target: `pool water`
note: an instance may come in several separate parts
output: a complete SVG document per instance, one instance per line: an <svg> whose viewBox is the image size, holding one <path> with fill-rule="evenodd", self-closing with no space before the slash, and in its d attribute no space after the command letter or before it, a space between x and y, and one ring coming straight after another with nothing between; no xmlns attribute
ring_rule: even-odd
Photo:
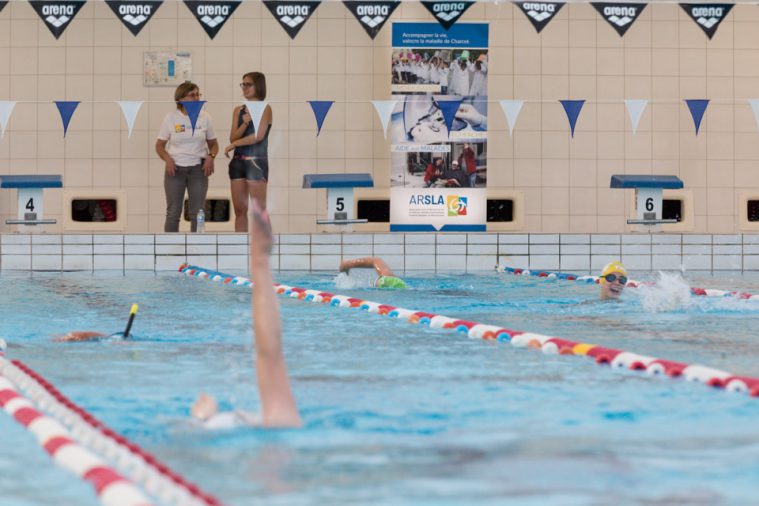
<svg viewBox="0 0 759 506"><path fill-rule="evenodd" d="M759 400L686 382L594 365L591 359L551 355L479 340L360 311L281 298L286 354L294 391L306 426L300 430L267 430L250 428L208 432L188 422L188 407L201 390L217 396L224 409L257 410L258 398L253 375L249 290L173 273L113 275L58 274L4 275L0 278L5 294L0 310L3 337L9 342L7 356L24 361L84 408L229 505L392 504L746 504L759 502L759 433L756 429ZM378 291L360 280L353 288L339 288L331 274L281 273L275 277L281 283L339 293L393 305L608 346L669 359L712 366L740 374L759 376L759 355L754 336L759 320L758 301L688 297L686 284L759 292L759 277L666 277L656 288L626 291L621 302L598 303L596 286L491 273L480 275L410 274L408 291ZM0 414L0 492L3 506L51 504L98 504L89 486L53 464L31 436L5 414ZM55 343L51 338L70 330L122 331L132 302L141 303L131 342Z"/></svg>

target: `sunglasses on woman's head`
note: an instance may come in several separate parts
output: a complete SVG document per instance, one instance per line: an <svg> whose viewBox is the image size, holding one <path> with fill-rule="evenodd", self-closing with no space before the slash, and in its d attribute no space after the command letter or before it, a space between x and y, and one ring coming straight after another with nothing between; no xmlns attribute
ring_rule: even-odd
<svg viewBox="0 0 759 506"><path fill-rule="evenodd" d="M626 276L613 274L608 274L603 278L609 283L614 283L617 279L622 285L626 285L628 279Z"/></svg>

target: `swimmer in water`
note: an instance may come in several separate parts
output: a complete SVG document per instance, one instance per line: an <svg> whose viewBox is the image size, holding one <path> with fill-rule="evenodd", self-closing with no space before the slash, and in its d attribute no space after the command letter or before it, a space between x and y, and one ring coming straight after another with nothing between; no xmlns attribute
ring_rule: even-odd
<svg viewBox="0 0 759 506"><path fill-rule="evenodd" d="M279 305L272 288L273 282L269 259L270 251L273 243L269 212L263 211L255 199L251 199L249 208L250 268L253 284L252 293L253 331L255 347L255 366L258 388L261 401L261 417L238 410L233 412L219 413L216 401L211 395L201 394L191 408L191 415L206 428L230 428L242 425L262 425L266 427L300 427L302 423L290 385L282 347L281 324Z"/></svg>
<svg viewBox="0 0 759 506"><path fill-rule="evenodd" d="M373 285L378 288L399 289L403 289L407 288L405 282L394 274L387 264L380 257L364 257L359 259L343 260L340 264L339 271L348 273L351 269L358 268L373 268L379 276Z"/></svg>
<svg viewBox="0 0 759 506"><path fill-rule="evenodd" d="M605 266L599 279L600 289L600 300L618 299L623 291L628 281L627 272L624 266L618 261L612 261Z"/></svg>
<svg viewBox="0 0 759 506"><path fill-rule="evenodd" d="M132 304L128 321L124 332L119 332L108 335L99 332L91 331L72 331L54 340L60 342L66 342L89 341L102 339L112 337L119 337L128 338L135 317L139 307L138 304Z"/></svg>

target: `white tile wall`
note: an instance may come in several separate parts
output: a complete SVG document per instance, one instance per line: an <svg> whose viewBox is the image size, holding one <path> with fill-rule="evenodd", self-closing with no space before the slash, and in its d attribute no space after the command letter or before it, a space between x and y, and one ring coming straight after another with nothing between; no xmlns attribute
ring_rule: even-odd
<svg viewBox="0 0 759 506"><path fill-rule="evenodd" d="M743 235L531 234L296 234L276 236L278 243L273 249L272 267L284 270L320 270L335 271L341 259L363 256L381 256L395 270L475 271L492 269L498 261L515 267L583 273L598 270L611 260L619 259L631 270L725 270L759 270L759 235ZM185 261L211 269L246 272L248 248L246 234L141 234L129 235L107 234L38 235L0 234L0 270L174 270Z"/></svg>

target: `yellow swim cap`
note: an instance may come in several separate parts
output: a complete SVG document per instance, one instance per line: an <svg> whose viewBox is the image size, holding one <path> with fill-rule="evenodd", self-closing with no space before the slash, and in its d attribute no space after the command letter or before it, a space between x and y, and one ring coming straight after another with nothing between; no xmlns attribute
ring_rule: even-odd
<svg viewBox="0 0 759 506"><path fill-rule="evenodd" d="M599 283L604 283L607 281L603 278L608 274L613 273L618 273L627 277L627 272L624 266L618 261L612 261L605 266L601 273Z"/></svg>

